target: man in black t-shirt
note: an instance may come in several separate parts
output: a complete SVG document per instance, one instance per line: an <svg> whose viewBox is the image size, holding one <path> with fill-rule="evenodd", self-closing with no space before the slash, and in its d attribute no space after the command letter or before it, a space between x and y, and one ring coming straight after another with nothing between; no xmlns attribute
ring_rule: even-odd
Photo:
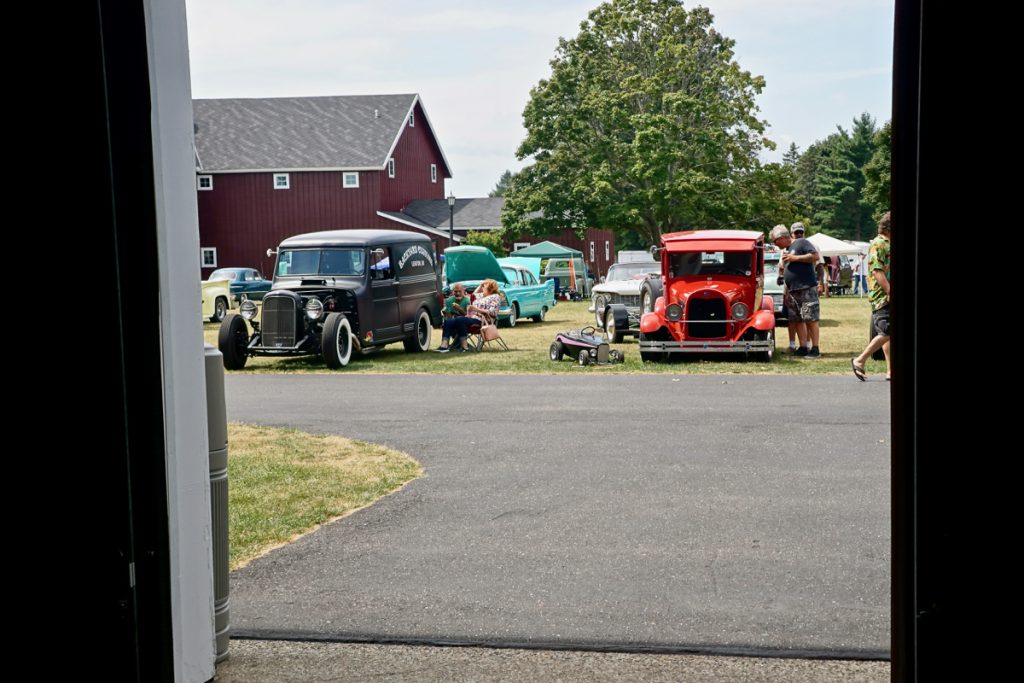
<svg viewBox="0 0 1024 683"><path fill-rule="evenodd" d="M790 321L796 321L799 345L795 355L813 358L820 358L819 335L820 301L818 296L819 284L817 273L819 266L819 255L813 243L803 237L804 231L803 223L793 223L792 233L783 226L775 226L768 237L783 251L780 263L783 268L786 288L785 303Z"/></svg>

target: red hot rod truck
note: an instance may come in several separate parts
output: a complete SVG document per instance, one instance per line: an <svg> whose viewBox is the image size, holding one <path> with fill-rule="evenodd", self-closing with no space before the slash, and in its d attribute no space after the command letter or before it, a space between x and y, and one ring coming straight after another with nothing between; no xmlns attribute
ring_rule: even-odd
<svg viewBox="0 0 1024 683"><path fill-rule="evenodd" d="M665 234L661 236L661 246L653 250L661 255L661 282L652 280L648 289L656 295L652 303L643 307L640 324L639 348L642 360L663 361L672 353L741 353L767 363L773 359L775 346L775 323L772 297L764 294L764 234L754 231L724 230L700 230Z"/></svg>

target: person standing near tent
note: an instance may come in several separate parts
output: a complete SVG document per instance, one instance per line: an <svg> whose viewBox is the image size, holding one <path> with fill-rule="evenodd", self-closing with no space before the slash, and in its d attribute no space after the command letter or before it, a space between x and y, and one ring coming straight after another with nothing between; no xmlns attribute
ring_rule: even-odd
<svg viewBox="0 0 1024 683"><path fill-rule="evenodd" d="M854 285L853 294L859 294L862 296L868 293L868 288L865 259L863 254L858 254L854 259L853 277Z"/></svg>
<svg viewBox="0 0 1024 683"><path fill-rule="evenodd" d="M882 348L885 357L886 369L886 380L891 380L890 349L890 307L891 275L890 271L891 253L890 241L891 233L891 219L890 212L886 212L878 222L878 236L870 243L868 262L868 266L872 274L870 298L872 309L872 327L875 335L861 354L857 357L851 360L852 371L860 381L866 381L865 363L878 348Z"/></svg>

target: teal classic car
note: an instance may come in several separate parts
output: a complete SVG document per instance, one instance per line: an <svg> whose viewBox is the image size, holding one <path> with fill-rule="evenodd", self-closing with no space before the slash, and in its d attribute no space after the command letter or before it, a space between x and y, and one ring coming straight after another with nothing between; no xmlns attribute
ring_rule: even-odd
<svg viewBox="0 0 1024 683"><path fill-rule="evenodd" d="M499 324L514 327L521 318L529 317L536 322L543 321L547 313L555 304L554 281L540 282L530 268L516 263L500 263L488 248L476 246L456 246L444 250L445 259L446 297L453 284L460 283L471 293L484 279L494 279L498 283L502 299L502 307L499 313Z"/></svg>

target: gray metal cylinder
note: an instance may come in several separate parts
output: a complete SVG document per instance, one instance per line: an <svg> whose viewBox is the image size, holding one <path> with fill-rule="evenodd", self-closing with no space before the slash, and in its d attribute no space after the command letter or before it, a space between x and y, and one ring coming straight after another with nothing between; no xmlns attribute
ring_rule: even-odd
<svg viewBox="0 0 1024 683"><path fill-rule="evenodd" d="M224 386L224 369L221 352L208 343L204 348L207 398L209 453L214 583L214 629L216 648L216 661L220 662L228 657L230 625L229 616L229 555L228 526L228 461L226 408Z"/></svg>

